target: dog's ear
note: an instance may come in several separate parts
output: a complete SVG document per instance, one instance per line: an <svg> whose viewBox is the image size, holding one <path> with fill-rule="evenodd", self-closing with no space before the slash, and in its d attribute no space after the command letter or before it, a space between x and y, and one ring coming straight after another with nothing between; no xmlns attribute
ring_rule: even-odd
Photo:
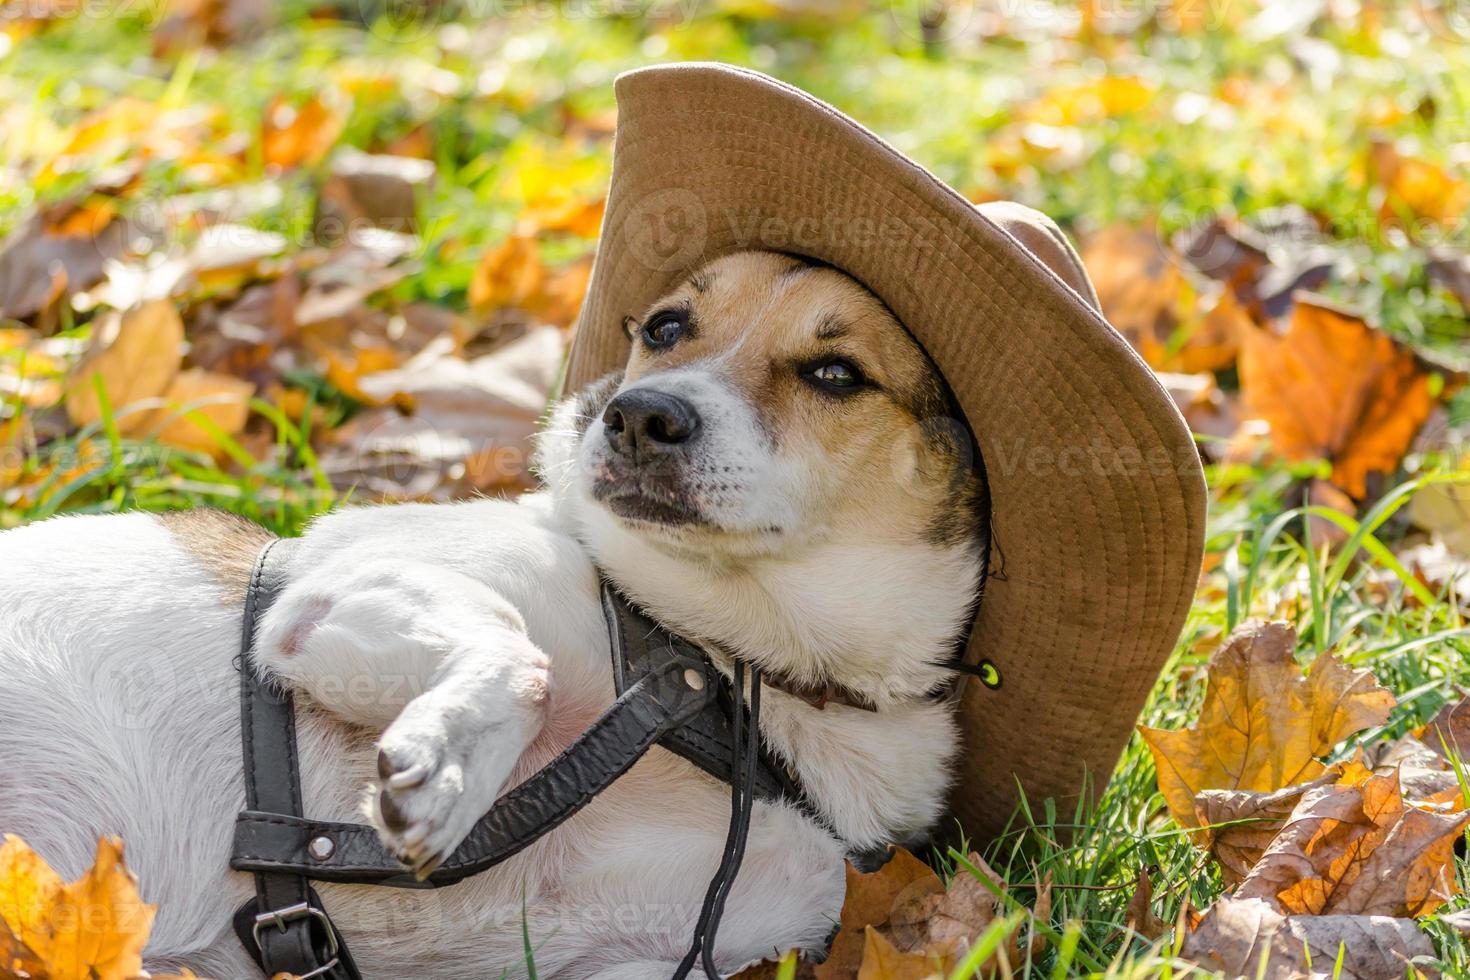
<svg viewBox="0 0 1470 980"><path fill-rule="evenodd" d="M622 322L622 327L625 333L630 340L633 338L640 327L639 321L634 316L625 316Z"/></svg>

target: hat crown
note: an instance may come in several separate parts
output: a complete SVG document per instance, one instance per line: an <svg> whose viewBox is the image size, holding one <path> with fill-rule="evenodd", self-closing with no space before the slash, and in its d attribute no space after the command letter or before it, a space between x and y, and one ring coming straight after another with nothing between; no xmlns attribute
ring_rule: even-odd
<svg viewBox="0 0 1470 980"><path fill-rule="evenodd" d="M1012 201L993 201L977 205L977 212L1005 232L1101 315L1100 302L1079 255L1056 223L1044 214L1027 206Z"/></svg>

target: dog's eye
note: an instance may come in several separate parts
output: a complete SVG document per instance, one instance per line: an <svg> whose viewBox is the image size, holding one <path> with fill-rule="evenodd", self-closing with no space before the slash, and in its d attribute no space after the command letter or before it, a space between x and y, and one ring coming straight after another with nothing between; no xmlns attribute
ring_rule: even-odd
<svg viewBox="0 0 1470 980"><path fill-rule="evenodd" d="M669 311L656 314L650 318L643 328L642 335L645 343L651 348L661 348L670 346L683 336L687 328L687 313L680 311Z"/></svg>
<svg viewBox="0 0 1470 980"><path fill-rule="evenodd" d="M835 392L844 393L863 385L866 381L856 366L844 360L837 359L816 364L806 369L804 376L817 386Z"/></svg>

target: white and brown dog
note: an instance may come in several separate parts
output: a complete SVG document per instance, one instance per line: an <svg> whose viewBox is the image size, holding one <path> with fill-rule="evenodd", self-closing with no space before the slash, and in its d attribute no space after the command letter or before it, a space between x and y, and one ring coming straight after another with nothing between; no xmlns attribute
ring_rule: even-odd
<svg viewBox="0 0 1470 980"><path fill-rule="evenodd" d="M306 812L322 819L357 820L365 809L387 847L420 873L445 858L502 792L548 762L613 701L608 639L599 603L599 570L670 629L761 666L776 682L766 695L761 734L796 774L829 827L784 804L757 804L746 859L727 905L716 954L722 973L786 948L822 949L843 902L843 853L921 834L940 817L957 740L942 666L967 628L981 573L982 485L952 417L943 383L922 351L879 301L843 273L778 254L749 251L709 263L628 327L634 343L626 371L560 406L540 446L544 490L517 500L346 509L315 520L290 562L287 587L259 626L259 665L296 692ZM62 517L0 534L0 831L20 835L67 876L84 870L101 834L121 835L146 899L160 906L147 962L229 979L257 973L229 926L232 912L251 895L251 876L227 869L233 823L243 801L236 669L243 588L265 532L221 514ZM685 951L729 824L729 789L682 759L657 748L582 812L504 865L435 892L321 884L317 887L367 977L524 976L523 918L539 976L649 979L668 975ZM831 684L877 708L815 707L789 691Z"/></svg>

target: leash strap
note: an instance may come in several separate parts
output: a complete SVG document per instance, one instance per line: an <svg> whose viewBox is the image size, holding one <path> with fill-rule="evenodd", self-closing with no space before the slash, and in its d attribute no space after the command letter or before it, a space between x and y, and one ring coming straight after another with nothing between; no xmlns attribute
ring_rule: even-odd
<svg viewBox="0 0 1470 980"><path fill-rule="evenodd" d="M292 694L275 687L259 674L250 655L257 622L278 596L284 582L283 570L297 542L280 538L263 548L248 587L238 665L241 681L241 717L246 805L250 811L267 811L289 818L303 814ZM233 923L241 941L269 977L284 972L300 978L322 978L326 980L361 980L356 966L306 876L288 869L260 868L255 873L256 897L237 911Z"/></svg>

